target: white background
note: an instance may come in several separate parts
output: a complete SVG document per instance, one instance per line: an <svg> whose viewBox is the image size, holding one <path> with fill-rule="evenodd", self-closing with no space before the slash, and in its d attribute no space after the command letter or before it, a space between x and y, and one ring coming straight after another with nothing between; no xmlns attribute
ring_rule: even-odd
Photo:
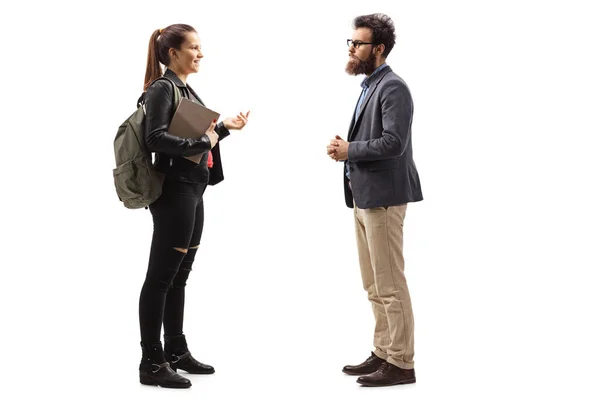
<svg viewBox="0 0 600 400"><path fill-rule="evenodd" d="M599 99L598 16L591 1L444 1L234 2L218 1L25 2L1 5L2 121L2 243L1 338L3 344L0 393L1 398L157 398L167 396L208 399L262 398L495 399L569 398L597 400L600 350L598 275L599 204L598 117ZM206 221L202 245L188 284L185 330L195 357L216 367L215 376L191 377L194 386L185 392L141 386L137 374L140 352L137 307L146 267L152 227L148 210L126 210L117 199L112 180L114 136L119 125L134 111L143 83L148 40L153 30L181 21L197 28L205 53L200 72L188 80L209 106L226 116L251 109L250 124L221 144L226 180L205 193ZM409 205L405 230L406 271L413 299L416 327L416 385L378 389L362 388L340 371L345 364L361 362L371 351L373 316L361 284L354 240L352 213L343 201L342 166L327 158L324 147L336 133L345 137L362 79L344 73L353 17L374 12L386 12L396 23L397 43L387 61L410 87L414 100L413 149L426 200Z"/></svg>

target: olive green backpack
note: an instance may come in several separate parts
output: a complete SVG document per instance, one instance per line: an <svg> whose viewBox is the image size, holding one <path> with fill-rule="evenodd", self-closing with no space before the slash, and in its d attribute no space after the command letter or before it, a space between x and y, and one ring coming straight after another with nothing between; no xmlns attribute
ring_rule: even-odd
<svg viewBox="0 0 600 400"><path fill-rule="evenodd" d="M116 166L113 170L114 183L118 197L125 207L131 209L146 208L161 196L164 178L163 174L155 170L152 161L152 155L145 145L144 136L145 105L142 100L135 112L120 125L114 140L114 149ZM181 92L172 81L164 76L154 81L165 79L173 84L174 94L173 112L181 101Z"/></svg>

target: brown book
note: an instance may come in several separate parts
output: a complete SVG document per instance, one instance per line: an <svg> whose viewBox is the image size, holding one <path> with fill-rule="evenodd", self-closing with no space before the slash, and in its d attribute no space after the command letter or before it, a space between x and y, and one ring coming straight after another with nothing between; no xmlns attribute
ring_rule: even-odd
<svg viewBox="0 0 600 400"><path fill-rule="evenodd" d="M218 119L220 114L196 102L183 98L178 106L169 126L168 131L169 134L183 138L190 138L197 139L204 135L213 120ZM191 156L186 158L198 164L202 158L202 154Z"/></svg>

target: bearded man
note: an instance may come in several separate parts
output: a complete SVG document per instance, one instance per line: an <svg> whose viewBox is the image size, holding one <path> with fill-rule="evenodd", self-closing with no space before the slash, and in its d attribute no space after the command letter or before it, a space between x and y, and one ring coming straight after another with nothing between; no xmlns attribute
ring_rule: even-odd
<svg viewBox="0 0 600 400"><path fill-rule="evenodd" d="M414 367L414 327L412 305L404 271L403 242L403 228L408 203L423 200L419 176L413 158L411 132L413 105L411 94L406 84L385 62L395 43L395 29L392 20L383 13L355 17L352 39L348 39L349 60L345 71L351 75L367 75L361 84L362 90L354 112L346 141L337 135L327 147L327 154L334 160L344 162L344 189L346 205L354 210L355 229L362 280L375 316L374 349L364 363L343 367L343 373L360 376L357 382L365 386L386 386L416 382Z"/></svg>

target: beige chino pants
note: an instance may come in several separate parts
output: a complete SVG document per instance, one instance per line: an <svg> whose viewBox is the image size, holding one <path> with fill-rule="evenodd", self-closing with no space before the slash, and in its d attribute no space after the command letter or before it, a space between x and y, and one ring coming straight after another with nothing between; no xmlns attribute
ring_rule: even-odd
<svg viewBox="0 0 600 400"><path fill-rule="evenodd" d="M403 241L403 228L407 204L385 208L361 209L354 207L355 225L359 260L364 288L367 292L375 317L374 354L399 368L408 369L414 368L414 326L411 300L404 272Z"/></svg>

